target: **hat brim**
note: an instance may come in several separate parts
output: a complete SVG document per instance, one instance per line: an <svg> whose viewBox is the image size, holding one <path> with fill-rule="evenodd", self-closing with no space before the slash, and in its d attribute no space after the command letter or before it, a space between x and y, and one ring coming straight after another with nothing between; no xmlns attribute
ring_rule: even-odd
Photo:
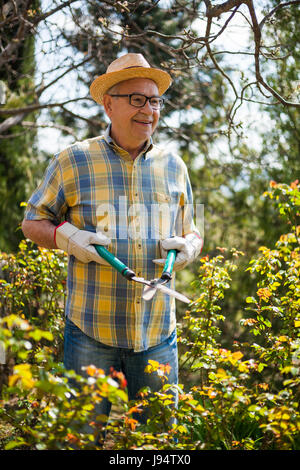
<svg viewBox="0 0 300 470"><path fill-rule="evenodd" d="M139 67L134 67L118 71L104 74L96 78L92 83L90 87L90 93L93 99L98 103L102 105L103 103L103 97L106 92L113 86L123 81L128 80L135 78L147 78L153 80L157 84L158 90L160 97L168 89L172 82L170 75L166 72L159 69Z"/></svg>

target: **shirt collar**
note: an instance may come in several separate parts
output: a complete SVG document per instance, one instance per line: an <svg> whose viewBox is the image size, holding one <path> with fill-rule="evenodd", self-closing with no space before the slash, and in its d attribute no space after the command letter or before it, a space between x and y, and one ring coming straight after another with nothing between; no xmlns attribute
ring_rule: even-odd
<svg viewBox="0 0 300 470"><path fill-rule="evenodd" d="M112 139L110 134L111 126L110 124L106 129L106 130L103 136L107 144L114 148L114 149L120 156L125 158L126 154L129 155L127 151L126 151L116 144L114 140ZM143 154L142 155L145 160L147 159L147 153L153 148L153 144L151 136L150 139L146 142L144 147L142 151L141 151L139 155Z"/></svg>

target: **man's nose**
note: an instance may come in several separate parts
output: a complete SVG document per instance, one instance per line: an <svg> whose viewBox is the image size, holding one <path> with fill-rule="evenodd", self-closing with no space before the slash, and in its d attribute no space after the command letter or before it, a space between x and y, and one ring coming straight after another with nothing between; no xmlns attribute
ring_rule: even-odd
<svg viewBox="0 0 300 470"><path fill-rule="evenodd" d="M142 111L147 113L149 114L153 114L153 110L154 111L150 103L149 99L148 98L145 104L141 109Z"/></svg>

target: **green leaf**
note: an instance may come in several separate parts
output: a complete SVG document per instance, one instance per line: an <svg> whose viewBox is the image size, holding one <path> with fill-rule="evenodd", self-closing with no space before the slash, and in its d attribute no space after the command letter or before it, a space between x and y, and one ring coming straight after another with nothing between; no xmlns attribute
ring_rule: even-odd
<svg viewBox="0 0 300 470"><path fill-rule="evenodd" d="M258 366L258 372L262 372L262 371L266 366L266 364L262 363L261 362Z"/></svg>
<svg viewBox="0 0 300 470"><path fill-rule="evenodd" d="M36 341L38 341L44 338L50 341L53 341L53 335L52 333L48 331L44 331L39 329L35 329L35 330L29 333L29 336L33 338Z"/></svg>
<svg viewBox="0 0 300 470"><path fill-rule="evenodd" d="M17 440L11 441L5 446L5 450L11 450L19 446L25 445L29 445L28 444L23 438L18 438Z"/></svg>

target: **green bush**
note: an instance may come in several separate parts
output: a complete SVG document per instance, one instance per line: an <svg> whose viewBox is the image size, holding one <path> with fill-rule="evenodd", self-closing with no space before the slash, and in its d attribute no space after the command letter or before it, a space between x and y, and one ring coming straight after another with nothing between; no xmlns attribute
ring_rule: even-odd
<svg viewBox="0 0 300 470"><path fill-rule="evenodd" d="M280 215L287 221L288 233L282 235L273 248L260 247L257 256L248 264L247 273L256 283L255 292L249 292L242 307L246 315L239 324L242 341L233 340L231 350L221 346L222 330L226 317L223 299L230 294L231 276L238 266L236 260L244 254L234 249L221 248L219 255L212 258L206 256L201 259L198 276L192 283L195 295L178 328L180 348L180 367L182 372L189 373L190 383L174 387L166 383L169 367L150 361L148 372L156 371L162 379L162 390L156 393L144 388L135 402L128 403L124 376L115 372L110 378L91 365L87 370L89 378L83 379L64 369L60 362L61 358L64 300L65 260L62 254L34 248L24 241L17 256L2 254L1 307L0 341L6 349L7 364L2 366L1 382L2 386L0 421L14 430L3 440L2 448L65 449L77 448L84 449L95 448L94 435L101 427L103 416L98 422L93 415L94 405L105 396L119 406L120 414L108 424L113 449L202 449L291 450L300 449L299 383L300 353L300 284L299 217L300 195L298 181L288 185L271 182L270 190L264 194L277 206ZM146 425L139 424L135 416L145 407L150 411L150 418ZM178 408L172 406L172 392L175 387L179 392ZM71 386L74 377L81 385L80 391ZM82 430L85 422L92 423L88 433Z"/></svg>
<svg viewBox="0 0 300 470"><path fill-rule="evenodd" d="M65 369L61 362L62 357L66 271L66 259L63 253L37 248L30 242L22 241L17 255L8 255L2 252L0 257L3 279L0 279L0 306L1 310L0 327L0 345L5 352L6 363L0 365L1 377L1 403L0 416L1 428L9 427L12 432L4 440L3 445L5 449L21 448L59 450L75 448L82 449L95 448L95 439L102 427L104 416L97 421L93 413L95 405L105 397L117 404L127 400L124 381L116 381L91 365L87 370L88 378L83 378ZM92 423L88 431L83 431L85 422ZM80 386L75 388L74 383Z"/></svg>
<svg viewBox="0 0 300 470"><path fill-rule="evenodd" d="M207 256L201 259L198 278L193 283L197 299L193 301L182 322L179 340L184 351L180 359L181 368L190 369L194 384L185 391L183 386L179 387L179 404L176 410L166 406L170 396L170 387L165 384L162 392L151 395L147 391L143 391L140 401L132 407L133 411L149 405L153 410L153 415L146 426L141 426L127 418L131 429L118 434L117 448L170 449L230 449L261 450L282 449L291 450L300 448L299 382L300 350L300 288L299 215L300 197L298 181L289 185L271 183L271 190L264 194L272 199L287 222L290 230L287 234L282 235L273 250L261 246L258 257L250 262L247 272L256 279L256 292L246 298L243 308L247 317L241 320L241 327L249 329L249 341L241 343L234 341L231 350L222 348L220 344L221 329L220 324L226 321L226 313L222 309L222 301L231 284L231 273L237 269L234 259L243 254L235 250L220 249L221 254L211 259ZM162 431L162 423L168 423L172 417L177 420L170 433L166 425ZM161 372L161 364L151 365Z"/></svg>
<svg viewBox="0 0 300 470"><path fill-rule="evenodd" d="M51 349L54 356L57 360L61 359L63 339L62 337L64 318L65 290L66 278L66 259L63 253L59 251L53 251L38 247L24 240L19 244L19 250L16 255L12 254L0 253L0 274L2 273L0 280L0 318L13 314L29 322L31 326L46 330L53 334Z"/></svg>

